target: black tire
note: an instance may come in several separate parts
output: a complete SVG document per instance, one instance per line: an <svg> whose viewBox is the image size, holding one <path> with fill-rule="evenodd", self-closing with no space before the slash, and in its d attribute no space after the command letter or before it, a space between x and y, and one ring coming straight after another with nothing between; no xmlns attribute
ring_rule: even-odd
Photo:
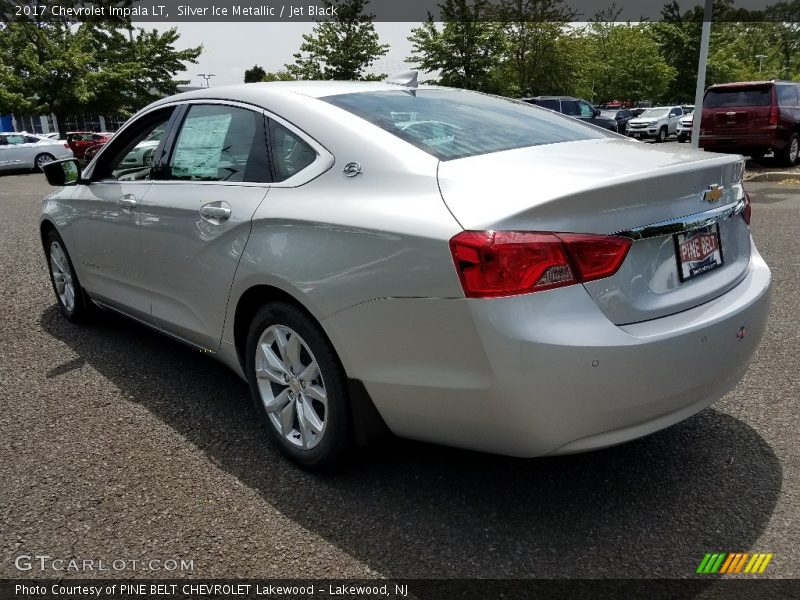
<svg viewBox="0 0 800 600"><path fill-rule="evenodd" d="M90 321L93 314L93 305L83 289L75 272L71 259L62 239L55 229L51 229L45 239L45 254L52 287L61 313L66 319L74 323L85 323ZM53 263L51 255L56 246L62 250L65 259L64 270L69 274L73 288L73 301L71 307L62 299L53 269Z"/></svg>
<svg viewBox="0 0 800 600"><path fill-rule="evenodd" d="M795 131L790 138L789 142L785 148L779 152L774 153L776 157L783 166L792 166L797 163L800 152L800 135Z"/></svg>
<svg viewBox="0 0 800 600"><path fill-rule="evenodd" d="M679 143L684 143L688 140L688 136L685 134L679 134L677 139Z"/></svg>
<svg viewBox="0 0 800 600"><path fill-rule="evenodd" d="M656 140L657 143L661 143L665 142L668 136L668 131L666 127L662 127L659 131L657 135Z"/></svg>
<svg viewBox="0 0 800 600"><path fill-rule="evenodd" d="M274 442L287 457L303 467L311 469L331 469L340 465L348 458L354 446L354 435L346 375L337 354L317 322L298 307L282 302L271 302L262 307L253 318L248 333L246 345L246 371L255 408ZM327 405L324 416L325 428L320 439L315 446L307 449L299 447L288 441L273 423L264 405L256 373L256 351L259 340L264 332L274 325L288 327L299 335L310 351L317 363L327 396Z"/></svg>
<svg viewBox="0 0 800 600"><path fill-rule="evenodd" d="M34 162L34 166L35 170L39 172L43 172L43 165L48 162L55 160L55 158L52 154L48 153L41 153L35 157Z"/></svg>

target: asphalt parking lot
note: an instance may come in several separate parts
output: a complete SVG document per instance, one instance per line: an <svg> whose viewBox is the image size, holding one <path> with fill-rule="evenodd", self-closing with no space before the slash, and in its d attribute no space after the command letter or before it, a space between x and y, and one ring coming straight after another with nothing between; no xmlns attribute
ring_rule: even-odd
<svg viewBox="0 0 800 600"><path fill-rule="evenodd" d="M93 572L18 571L14 560L22 554L68 559L190 559L194 569L181 572L123 571L119 576L270 577L688 577L707 551L761 551L775 555L764 577L800 578L800 298L800 186L752 183L754 236L772 270L776 288L767 334L745 379L719 403L687 421L642 440L597 453L522 461L397 440L365 454L342 474L322 476L302 472L282 459L268 442L250 407L247 386L213 359L112 315L85 329L67 323L57 312L37 234L39 200L49 190L41 174L0 176L0 340L0 577L87 577Z"/></svg>

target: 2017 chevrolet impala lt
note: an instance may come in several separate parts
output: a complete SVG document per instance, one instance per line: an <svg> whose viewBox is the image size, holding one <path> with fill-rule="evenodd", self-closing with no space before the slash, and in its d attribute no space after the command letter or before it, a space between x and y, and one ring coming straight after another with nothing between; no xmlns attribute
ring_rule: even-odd
<svg viewBox="0 0 800 600"><path fill-rule="evenodd" d="M71 322L85 320L96 306L118 311L215 356L248 381L257 408L281 449L295 461L310 467L330 466L381 426L403 437L522 457L582 451L616 444L665 428L709 406L740 380L766 326L772 276L750 238L750 201L742 185L743 163L740 157L645 145L538 107L473 92L417 85L412 78L398 82L282 82L204 89L160 100L136 114L83 171L73 159L47 165L48 180L61 188L43 201L41 236L60 310ZM157 140L151 162L125 160L144 139Z"/></svg>

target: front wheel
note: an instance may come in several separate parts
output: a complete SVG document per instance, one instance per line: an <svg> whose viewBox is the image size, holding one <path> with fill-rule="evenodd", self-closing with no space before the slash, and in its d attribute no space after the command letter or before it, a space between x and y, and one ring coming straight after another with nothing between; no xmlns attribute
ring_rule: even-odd
<svg viewBox="0 0 800 600"><path fill-rule="evenodd" d="M677 139L679 143L684 143L687 141L688 137L686 134L679 134Z"/></svg>
<svg viewBox="0 0 800 600"><path fill-rule="evenodd" d="M37 155L34 161L35 169L40 172L43 172L44 165L55 160L54 156L48 153L44 153Z"/></svg>
<svg viewBox="0 0 800 600"><path fill-rule="evenodd" d="M793 166L798 160L798 156L800 153L800 137L797 133L793 133L785 149L775 155L784 166Z"/></svg>
<svg viewBox="0 0 800 600"><path fill-rule="evenodd" d="M74 269L69 255L62 239L55 230L51 230L45 240L45 250L51 281L61 313L71 322L79 323L89 320L91 308L90 301L83 290Z"/></svg>
<svg viewBox="0 0 800 600"><path fill-rule="evenodd" d="M657 135L656 142L661 143L665 142L667 138L668 132L666 127L662 127L659 131Z"/></svg>
<svg viewBox="0 0 800 600"><path fill-rule="evenodd" d="M321 469L333 467L342 462L350 452L354 439L346 376L334 349L317 323L299 308L282 302L274 302L266 305L255 315L248 334L246 350L247 374L255 407L273 439L285 455L304 467Z"/></svg>

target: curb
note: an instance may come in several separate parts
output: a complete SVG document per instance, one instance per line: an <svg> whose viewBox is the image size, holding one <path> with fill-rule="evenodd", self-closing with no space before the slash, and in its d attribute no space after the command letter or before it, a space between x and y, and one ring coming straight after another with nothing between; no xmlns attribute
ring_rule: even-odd
<svg viewBox="0 0 800 600"><path fill-rule="evenodd" d="M745 176L744 182L780 182L786 180L800 180L800 172L779 172L767 172L754 174L752 177Z"/></svg>

